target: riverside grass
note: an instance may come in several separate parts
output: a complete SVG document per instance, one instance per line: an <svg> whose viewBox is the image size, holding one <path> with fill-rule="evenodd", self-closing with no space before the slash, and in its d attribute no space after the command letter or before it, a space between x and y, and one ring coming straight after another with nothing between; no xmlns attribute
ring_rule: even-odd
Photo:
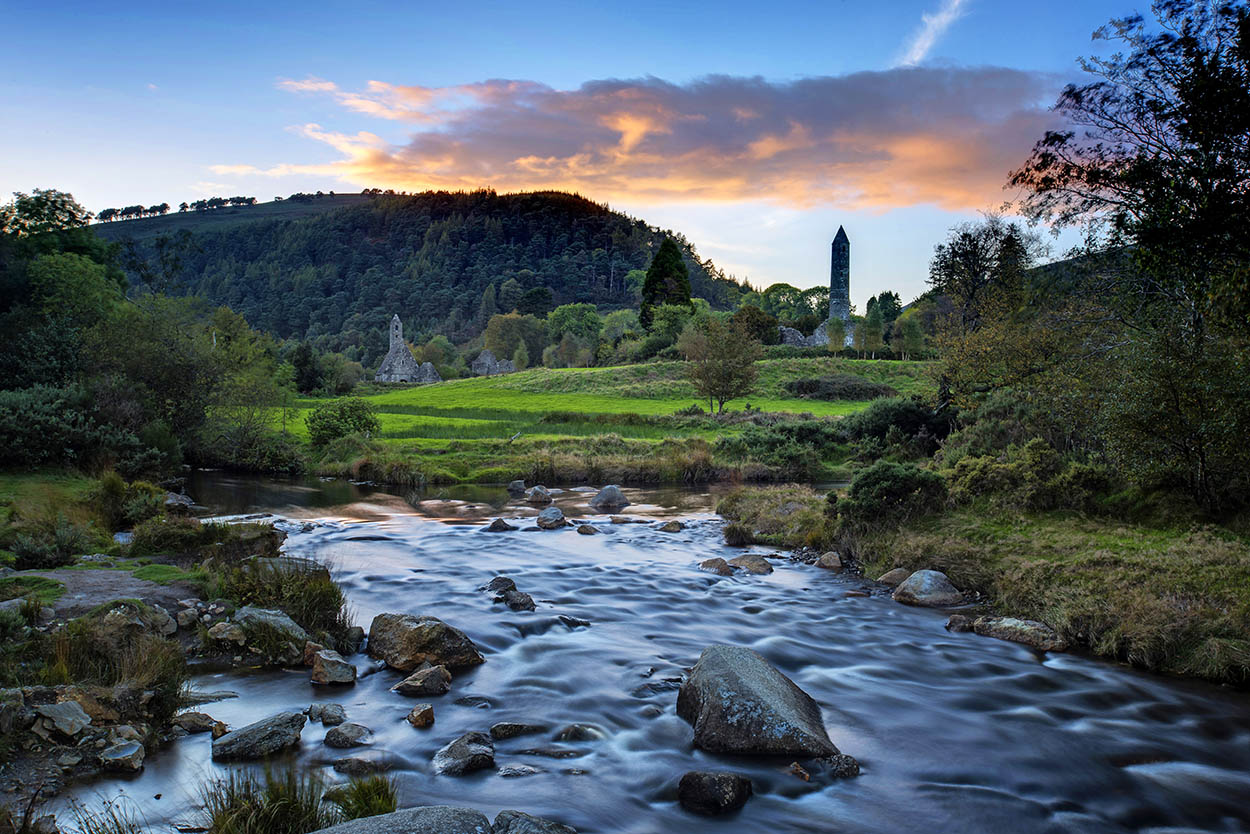
<svg viewBox="0 0 1250 834"><path fill-rule="evenodd" d="M984 593L992 608L1004 614L1043 621L1061 633L1072 645L1146 669L1240 685L1250 684L1250 538L1220 526L1171 521L1131 522L1068 511L1024 512L977 503L912 520L894 529L854 534L836 530L827 517L825 495L803 485L743 488L728 494L717 509L751 540L789 547L836 548L854 555L866 577L873 578L893 568L941 570L960 589Z"/></svg>
<svg viewBox="0 0 1250 834"><path fill-rule="evenodd" d="M786 475L755 464L719 460L713 452L716 439L741 433L743 425L706 418L673 416L700 401L685 375L685 362L659 362L607 368L567 369L538 368L503 376L457 380L415 387L367 386L362 396L376 408L381 430L368 443L331 444L314 468L321 474L405 485L508 482L516 478L552 482L702 483L729 480L775 480ZM758 361L759 380L754 395L729 402L727 408L834 419L863 409L871 401L825 401L794 398L786 393L785 383L801 378L848 372L907 394L932 393L930 363L816 357ZM844 461L831 461L823 477L844 478ZM299 413L288 424L297 437L308 437ZM303 415L325 400L299 400L295 409Z"/></svg>

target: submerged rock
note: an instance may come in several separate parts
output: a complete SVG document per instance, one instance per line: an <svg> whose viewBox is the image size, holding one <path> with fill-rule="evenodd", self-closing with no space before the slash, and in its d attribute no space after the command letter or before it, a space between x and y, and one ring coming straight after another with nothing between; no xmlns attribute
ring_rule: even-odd
<svg viewBox="0 0 1250 834"><path fill-rule="evenodd" d="M490 736L497 740L508 739L530 734L545 733L549 728L543 725L509 722L498 722L490 727Z"/></svg>
<svg viewBox="0 0 1250 834"><path fill-rule="evenodd" d="M538 505L549 504L553 501L550 491L544 485L536 485L528 490L525 494L525 499L527 503Z"/></svg>
<svg viewBox="0 0 1250 834"><path fill-rule="evenodd" d="M718 771L691 771L683 775L678 786L678 800L684 809L703 815L712 816L733 812L742 808L753 793L752 784L749 778L737 773Z"/></svg>
<svg viewBox="0 0 1250 834"><path fill-rule="evenodd" d="M354 723L346 723L339 726L335 726L326 733L324 743L328 746L336 748L347 748L361 746L367 743L368 737L372 734L371 730L363 725Z"/></svg>
<svg viewBox="0 0 1250 834"><path fill-rule="evenodd" d="M1041 651L1064 651L1068 645L1066 640L1050 626L1040 622L1007 617L980 617L972 623L972 630L979 635L1020 643Z"/></svg>
<svg viewBox="0 0 1250 834"><path fill-rule="evenodd" d="M964 600L962 594L949 581L943 572L932 570L920 570L913 573L895 588L892 599L905 604L928 607L941 607L961 604Z"/></svg>
<svg viewBox="0 0 1250 834"><path fill-rule="evenodd" d="M445 806L421 806L379 815L356 819L323 829L317 834L491 834L492 827L487 817L475 810Z"/></svg>
<svg viewBox="0 0 1250 834"><path fill-rule="evenodd" d="M490 736L479 732L468 732L438 750L433 759L433 766L437 772L448 775L461 775L474 771L494 767L494 747Z"/></svg>
<svg viewBox="0 0 1250 834"><path fill-rule="evenodd" d="M488 532L501 532L514 531L518 529L517 527L507 522L501 518L496 518L484 529Z"/></svg>
<svg viewBox="0 0 1250 834"><path fill-rule="evenodd" d="M715 557L700 562L699 569L711 572L721 576L728 576L733 575L734 570L723 558Z"/></svg>
<svg viewBox="0 0 1250 834"><path fill-rule="evenodd" d="M570 724L559 731L555 737L555 741L596 741L606 739L607 735L599 728L586 724Z"/></svg>
<svg viewBox="0 0 1250 834"><path fill-rule="evenodd" d="M454 667L476 665L485 662L474 643L461 631L434 617L384 613L376 616L371 624L367 646L369 655L384 660L388 666L403 671L414 671L424 663Z"/></svg>
<svg viewBox="0 0 1250 834"><path fill-rule="evenodd" d="M671 533L684 531L685 527L683 523L677 520L671 520L661 525L658 529L663 532L667 532Z"/></svg>
<svg viewBox="0 0 1250 834"><path fill-rule="evenodd" d="M706 648L677 695L677 714L693 725L695 746L711 752L816 757L832 756L840 753L826 733L819 705L806 693L756 652L744 647L719 645Z"/></svg>
<svg viewBox="0 0 1250 834"><path fill-rule="evenodd" d="M516 586L514 580L505 576L496 576L487 584L478 589L480 590L497 593L501 593L510 590L515 590Z"/></svg>
<svg viewBox="0 0 1250 834"><path fill-rule="evenodd" d="M894 568L877 578L877 582L893 587L898 585L908 578L912 574L908 569L899 567L901 568Z"/></svg>
<svg viewBox="0 0 1250 834"><path fill-rule="evenodd" d="M288 747L298 744L301 732L307 720L304 714L296 712L284 712L253 723L217 738L212 745L212 760L224 761L252 760L263 758Z"/></svg>
<svg viewBox="0 0 1250 834"><path fill-rule="evenodd" d="M560 529L566 526L567 522L563 513L558 507L551 506L544 509L537 517L536 522L539 528L546 530Z"/></svg>
<svg viewBox="0 0 1250 834"><path fill-rule="evenodd" d="M582 535L595 535L600 531L592 525L588 524L582 524L577 527L577 532Z"/></svg>
<svg viewBox="0 0 1250 834"><path fill-rule="evenodd" d="M622 509L631 503L625 496L618 485L611 484L604 487L590 500L589 505L594 509L606 512Z"/></svg>
<svg viewBox="0 0 1250 834"><path fill-rule="evenodd" d="M393 686L392 690L402 695L411 696L435 696L444 694L450 691L451 675L444 666L439 665L419 669L411 675Z"/></svg>
<svg viewBox="0 0 1250 834"><path fill-rule="evenodd" d="M771 564L763 557L757 554L744 554L728 560L729 565L742 569L749 573L759 575L764 575L771 574L774 570Z"/></svg>
<svg viewBox="0 0 1250 834"><path fill-rule="evenodd" d="M532 596L526 593L513 589L504 592L500 598L512 611L534 611L536 607Z"/></svg>
<svg viewBox="0 0 1250 834"><path fill-rule="evenodd" d="M211 732L213 728L218 722L206 713L190 711L179 714L173 719L173 723L187 733L192 734L207 732Z"/></svg>
<svg viewBox="0 0 1250 834"><path fill-rule="evenodd" d="M574 828L548 820L513 810L503 810L496 817L490 834L578 834Z"/></svg>

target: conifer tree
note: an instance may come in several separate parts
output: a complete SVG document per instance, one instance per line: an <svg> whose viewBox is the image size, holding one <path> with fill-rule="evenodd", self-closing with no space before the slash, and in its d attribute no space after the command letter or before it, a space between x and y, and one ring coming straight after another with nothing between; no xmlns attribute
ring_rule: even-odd
<svg viewBox="0 0 1250 834"><path fill-rule="evenodd" d="M640 320L644 327L650 326L654 308L666 304L692 306L688 270L677 245L671 238L666 238L655 255L649 268L643 285L640 315Z"/></svg>

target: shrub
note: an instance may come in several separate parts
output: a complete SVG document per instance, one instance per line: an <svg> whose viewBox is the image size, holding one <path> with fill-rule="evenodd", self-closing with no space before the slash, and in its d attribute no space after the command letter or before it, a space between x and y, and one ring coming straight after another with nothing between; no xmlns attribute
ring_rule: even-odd
<svg viewBox="0 0 1250 834"><path fill-rule="evenodd" d="M352 617L342 590L323 569L313 568L303 570L293 567L275 568L255 561L234 565L209 565L201 590L206 598L225 598L241 606L249 605L282 610L318 641L343 650L347 631L352 625Z"/></svg>
<svg viewBox="0 0 1250 834"><path fill-rule="evenodd" d="M737 522L731 522L726 524L723 530L723 535L725 543L730 546L740 547L752 544L754 540L751 529L747 525Z"/></svg>
<svg viewBox="0 0 1250 834"><path fill-rule="evenodd" d="M40 385L18 390L0 391L0 436L6 439L0 446L0 465L29 467L65 464L92 468L105 461L136 456L145 449L134 434L106 423L100 418L87 392L79 386L56 387Z"/></svg>
<svg viewBox="0 0 1250 834"><path fill-rule="evenodd" d="M360 398L345 398L318 406L306 419L311 442L316 447L323 447L333 440L355 433L367 434L378 431L380 425L372 404Z"/></svg>
<svg viewBox="0 0 1250 834"><path fill-rule="evenodd" d="M173 517L163 514L147 520L135 526L130 547L131 556L142 556L164 554L183 554L192 552L201 546L219 540L225 534L224 525L211 523L203 525L198 519L185 517Z"/></svg>
<svg viewBox="0 0 1250 834"><path fill-rule="evenodd" d="M937 439L945 437L949 430L949 418L934 413L933 409L918 399L904 397L878 398L862 411L844 418L840 425L848 438L856 440L872 437L885 440L892 427L896 427L907 439L925 435Z"/></svg>
<svg viewBox="0 0 1250 834"><path fill-rule="evenodd" d="M297 771L292 765L279 773L267 768L262 779L251 773L234 771L228 778L207 783L201 790L208 834L304 834L326 828L340 821L340 815L333 806L323 802L325 792L324 783L316 774Z"/></svg>
<svg viewBox="0 0 1250 834"><path fill-rule="evenodd" d="M347 785L335 788L326 794L326 798L338 806L344 818L348 820L390 813L396 810L398 803L396 787L393 779L381 774L376 774L367 777L354 779Z"/></svg>
<svg viewBox="0 0 1250 834"><path fill-rule="evenodd" d="M778 468L788 477L815 477L823 467L823 462L842 438L837 423L817 420L799 420L767 426L750 425L739 435L722 436L716 443L717 453L731 460L740 461L752 460Z"/></svg>
<svg viewBox="0 0 1250 834"><path fill-rule="evenodd" d="M734 524L727 525L725 529L726 542L747 544L757 541L784 547L827 547L832 541L833 526L825 513L826 497L805 486L787 485L761 488L741 488L732 491L719 502L716 511Z"/></svg>
<svg viewBox="0 0 1250 834"><path fill-rule="evenodd" d="M94 504L109 530L114 531L126 528L150 519L163 512L166 493L160 487L144 481L135 481L128 484L116 473L111 471L103 474L88 495L88 500Z"/></svg>
<svg viewBox="0 0 1250 834"><path fill-rule="evenodd" d="M854 401L870 400L885 397L898 397L898 392L889 385L872 381L856 375L847 373L840 373L827 376L802 378L789 381L784 384L785 389L791 396L827 401L843 400Z"/></svg>
<svg viewBox="0 0 1250 834"><path fill-rule="evenodd" d="M72 564L75 556L83 553L90 549L94 540L90 526L84 527L72 523L62 515L58 515L57 520L50 530L45 527L33 529L30 533L17 534L12 546L15 557L15 569L20 570L50 569Z"/></svg>
<svg viewBox="0 0 1250 834"><path fill-rule="evenodd" d="M1035 438L1021 446L1013 445L997 456L962 457L949 473L951 500L958 504L964 504L984 498L999 506L1023 510L1046 510L1059 508L1086 509L1111 489L1112 479L1105 467L1074 461L1065 463L1057 451L1041 438Z"/></svg>
<svg viewBox="0 0 1250 834"><path fill-rule="evenodd" d="M938 510L946 501L947 491L945 482L939 474L911 465L879 461L855 475L846 497L838 502L838 513L843 522L853 529L870 529L898 525L910 519Z"/></svg>

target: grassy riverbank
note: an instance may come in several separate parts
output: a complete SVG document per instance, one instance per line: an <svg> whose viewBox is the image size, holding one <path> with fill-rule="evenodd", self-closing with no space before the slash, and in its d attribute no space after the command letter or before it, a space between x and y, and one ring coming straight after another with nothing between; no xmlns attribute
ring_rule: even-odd
<svg viewBox="0 0 1250 834"><path fill-rule="evenodd" d="M1034 512L1007 511L982 504L954 508L885 529L853 533L838 529L829 514L827 497L808 488L792 486L740 490L727 497L717 509L755 539L783 546L837 547L855 556L865 576L874 578L895 567L940 569L960 590L981 592L999 613L1043 621L1057 630L1073 645L1150 670L1240 684L1250 681L1250 539L1223 526L1193 523L1134 523L1068 511Z"/></svg>
<svg viewBox="0 0 1250 834"><path fill-rule="evenodd" d="M761 360L756 394L729 403L726 417L675 414L701 403L685 375L685 363L667 362L608 368L566 369L539 368L498 377L453 380L433 385L404 387L374 386L361 394L377 411L381 430L367 443L356 441L330 446L315 459L314 468L321 473L402 484L507 482L516 478L561 483L668 483L782 479L798 476L768 461L725 454L716 443L771 420L833 420L864 409L871 400L824 400L796 398L785 387L798 379L844 374L889 386L901 394L927 394L933 390L927 363L817 358ZM847 458L835 456L818 461L803 475L821 479L845 478ZM288 423L296 437L307 439L303 417L324 400L297 401L297 415Z"/></svg>

